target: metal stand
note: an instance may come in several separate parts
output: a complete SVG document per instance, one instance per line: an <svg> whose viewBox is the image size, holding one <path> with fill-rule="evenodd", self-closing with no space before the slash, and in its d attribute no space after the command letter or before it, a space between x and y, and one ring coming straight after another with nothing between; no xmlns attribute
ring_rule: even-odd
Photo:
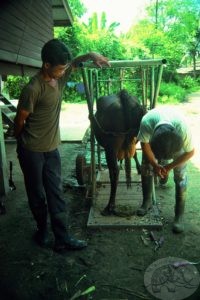
<svg viewBox="0 0 200 300"><path fill-rule="evenodd" d="M110 61L110 67L97 68L94 64L84 63L81 67L88 107L90 120L92 120L94 109L94 104L100 96L107 95L113 93L117 93L124 88L134 95L138 97L146 111L147 111L155 107L160 87L162 77L163 67L166 63L166 60L162 59L156 59L152 60L141 60L133 61L129 60L119 61ZM95 138L91 123L91 183L90 181L92 201L94 201L96 196L96 173L95 150ZM98 162L100 162L100 151L98 146ZM155 203L155 187L154 190L153 197ZM99 163L98 168L101 167Z"/></svg>

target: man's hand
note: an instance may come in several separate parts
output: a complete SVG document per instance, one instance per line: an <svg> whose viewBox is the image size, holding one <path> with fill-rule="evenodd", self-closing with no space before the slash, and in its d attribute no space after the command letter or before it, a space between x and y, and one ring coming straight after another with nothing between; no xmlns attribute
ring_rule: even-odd
<svg viewBox="0 0 200 300"><path fill-rule="evenodd" d="M91 52L90 54L91 60L92 58L93 63L99 67L102 67L103 65L110 66L108 59L108 58L101 55L97 53L93 52Z"/></svg>
<svg viewBox="0 0 200 300"><path fill-rule="evenodd" d="M27 111L19 109L17 112L16 116L14 120L14 129L15 137L18 138L22 131L24 126L25 121L28 117L30 113Z"/></svg>
<svg viewBox="0 0 200 300"><path fill-rule="evenodd" d="M166 177L168 173L166 169L162 165L156 164L153 166L155 174L160 177L163 178L165 178Z"/></svg>
<svg viewBox="0 0 200 300"><path fill-rule="evenodd" d="M104 55L99 54L95 52L89 52L89 53L82 55L81 55L77 57L72 60L71 65L72 69L79 67L81 63L83 63L87 61L91 61L97 66L101 68L103 65L111 67L110 66L110 64L108 58L103 56Z"/></svg>

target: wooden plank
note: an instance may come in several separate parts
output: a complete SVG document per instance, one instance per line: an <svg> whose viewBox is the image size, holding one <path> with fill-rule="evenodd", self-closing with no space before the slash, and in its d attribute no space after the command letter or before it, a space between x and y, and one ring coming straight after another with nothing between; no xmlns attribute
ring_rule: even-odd
<svg viewBox="0 0 200 300"><path fill-rule="evenodd" d="M109 170L107 169L103 169L100 171L99 172L97 176L97 182L105 182L103 183L107 182L110 182L109 177ZM132 182L140 182L141 180L141 176L136 173L136 169L132 169L131 175L132 179ZM120 170L119 176L119 180L120 182L124 182L125 183L126 181L125 172L124 170Z"/></svg>
<svg viewBox="0 0 200 300"><path fill-rule="evenodd" d="M18 57L16 53L11 53L7 51L3 50L0 49L0 56L2 60L1 62L0 60L0 65L2 66L1 73L5 75L6 74L13 74L11 75L18 74L20 75L29 74L25 72L29 70L30 70L31 73L31 74L35 74L34 69L37 68L41 67L41 62L28 57L19 56ZM16 60L18 59L18 64L16 64ZM34 68L29 68L29 66L31 66ZM31 71L32 69L33 71L32 73ZM3 62L4 60L5 62L5 63ZM14 64L11 63L13 62ZM21 62L21 66L20 64ZM24 69L24 73L23 71Z"/></svg>
<svg viewBox="0 0 200 300"><path fill-rule="evenodd" d="M23 20L20 20L14 16L10 14L9 15L5 14L1 14L1 19L0 17L1 23L1 27L6 29L6 26L8 26L19 29L22 32L24 29L24 24Z"/></svg>
<svg viewBox="0 0 200 300"><path fill-rule="evenodd" d="M142 228L151 229L149 228L156 229L161 229L163 225L160 219L154 219L149 213L143 217L140 217L136 215L134 215L130 217L120 217L112 215L110 216L102 216L98 209L95 206L91 207L87 224L88 228L92 229L103 228Z"/></svg>
<svg viewBox="0 0 200 300"><path fill-rule="evenodd" d="M6 75L9 74L23 76L23 75L28 76L32 76L36 74L37 71L38 73L38 69L33 67L29 67L26 65L13 64L8 62L1 62L0 60L0 65L1 73ZM1 50L0 52L0 57L1 55Z"/></svg>
<svg viewBox="0 0 200 300"><path fill-rule="evenodd" d="M20 63L29 65L37 66L41 65L41 49L45 42L53 38L53 19L51 2L52 1L48 0L44 3L38 0L34 1L13 1L6 3L3 9L0 10L0 32L1 50L7 52L6 56L2 55L1 59L7 61L11 61L15 63Z"/></svg>
<svg viewBox="0 0 200 300"><path fill-rule="evenodd" d="M127 188L124 181L125 175L124 169L120 171L119 181L117 190L116 199L116 209L117 215L103 216L101 213L108 203L110 191L110 187L108 175L109 174L107 169L106 169L99 172L97 194L92 207L91 207L87 224L88 228L96 228L101 227L108 228L112 228L131 227L136 228L140 227L158 229L162 228L162 222L160 217L158 213L158 208L154 206L144 217L139 217L136 213L137 209L141 206L142 202L142 190L140 176L136 174L133 168L132 173L137 177L137 181L133 182L131 188ZM107 179L107 183L102 182L101 180L106 181Z"/></svg>

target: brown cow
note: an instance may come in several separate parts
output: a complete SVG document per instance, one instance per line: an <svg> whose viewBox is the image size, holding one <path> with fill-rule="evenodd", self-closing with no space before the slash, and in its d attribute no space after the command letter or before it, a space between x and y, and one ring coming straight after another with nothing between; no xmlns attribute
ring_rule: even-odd
<svg viewBox="0 0 200 300"><path fill-rule="evenodd" d="M140 105L136 97L130 96L126 90L122 90L117 94L100 97L97 101L97 112L91 120L97 142L105 149L106 160L109 171L111 186L110 196L108 204L104 209L102 213L104 215L114 214L115 206L115 201L119 172L118 160L125 159L125 166L127 189L131 184L131 159L135 154L136 137L138 133L141 120L144 114L142 105Z"/></svg>

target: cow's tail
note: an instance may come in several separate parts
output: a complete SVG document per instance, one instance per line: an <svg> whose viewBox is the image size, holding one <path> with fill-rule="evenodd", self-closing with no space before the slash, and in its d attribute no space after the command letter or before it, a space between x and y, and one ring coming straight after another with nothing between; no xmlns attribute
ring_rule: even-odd
<svg viewBox="0 0 200 300"><path fill-rule="evenodd" d="M125 132L128 132L125 135L124 144L123 142L122 150L124 154L125 164L125 168L126 180L127 188L131 186L131 159L133 152L134 142L134 138L133 134L129 133L128 133L132 126L131 121L131 111L130 106L131 108L131 103L133 100L126 90L121 90L119 93L120 100L124 116L125 128Z"/></svg>
<svg viewBox="0 0 200 300"><path fill-rule="evenodd" d="M123 150L127 153L126 157L127 156L129 152L131 155L133 151L131 149L134 143L134 138L136 135L134 131L134 121L133 123L134 118L132 110L133 105L134 101L132 95L131 97L127 91L123 89L119 93L120 100L123 112L124 118L125 132L126 132L123 145Z"/></svg>
<svg viewBox="0 0 200 300"><path fill-rule="evenodd" d="M126 131L128 131L128 129L130 129L132 124L131 123L131 113L130 109L131 103L133 100L131 96L130 97L129 93L124 89L119 92L120 101L122 106L122 107L124 115L124 118Z"/></svg>

